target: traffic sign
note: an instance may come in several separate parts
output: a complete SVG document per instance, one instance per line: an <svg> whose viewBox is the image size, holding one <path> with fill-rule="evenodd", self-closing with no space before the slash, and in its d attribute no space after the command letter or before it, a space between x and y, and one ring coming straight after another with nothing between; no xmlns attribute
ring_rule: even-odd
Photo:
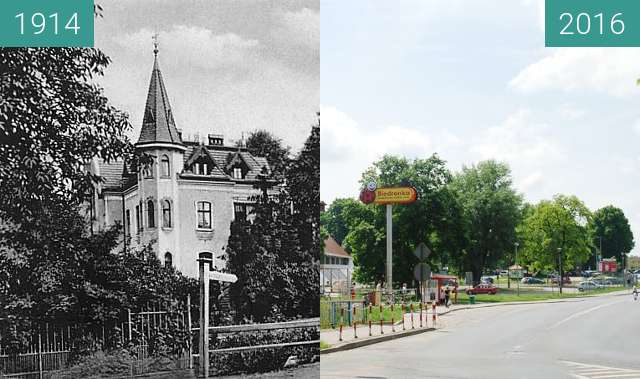
<svg viewBox="0 0 640 379"><path fill-rule="evenodd" d="M421 242L417 247L415 251L414 250L414 255L421 261L425 260L432 252L431 251L426 245L425 243Z"/></svg>
<svg viewBox="0 0 640 379"><path fill-rule="evenodd" d="M238 279L236 275L227 273L224 273L216 271L211 271L210 274L210 279L225 282L235 283Z"/></svg>
<svg viewBox="0 0 640 379"><path fill-rule="evenodd" d="M417 281L423 282L429 279L430 279L431 274L431 270L429 265L421 262L421 263L416 264L414 268L414 275Z"/></svg>

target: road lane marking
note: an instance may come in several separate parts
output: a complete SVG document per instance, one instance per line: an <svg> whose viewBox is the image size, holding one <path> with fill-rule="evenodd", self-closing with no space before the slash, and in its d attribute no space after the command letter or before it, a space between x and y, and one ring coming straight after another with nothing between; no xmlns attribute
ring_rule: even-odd
<svg viewBox="0 0 640 379"><path fill-rule="evenodd" d="M626 300L619 300L615 301L603 304L575 313L564 319L552 325L551 327L547 328L547 330L556 328L557 327L571 320L581 316L585 315L602 308L615 304L624 302Z"/></svg>
<svg viewBox="0 0 640 379"><path fill-rule="evenodd" d="M598 365L586 364L577 362L565 361L561 361L566 365L571 367L571 375L577 379L614 379L618 378L623 379L633 379L635 378L640 379L640 370L620 368Z"/></svg>

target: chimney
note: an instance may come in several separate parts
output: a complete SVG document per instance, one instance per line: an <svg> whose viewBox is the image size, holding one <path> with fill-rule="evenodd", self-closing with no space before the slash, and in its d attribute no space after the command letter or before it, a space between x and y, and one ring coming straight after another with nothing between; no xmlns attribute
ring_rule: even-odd
<svg viewBox="0 0 640 379"><path fill-rule="evenodd" d="M224 144L224 139L223 135L217 134L209 134L208 137L208 145L211 146L223 146Z"/></svg>

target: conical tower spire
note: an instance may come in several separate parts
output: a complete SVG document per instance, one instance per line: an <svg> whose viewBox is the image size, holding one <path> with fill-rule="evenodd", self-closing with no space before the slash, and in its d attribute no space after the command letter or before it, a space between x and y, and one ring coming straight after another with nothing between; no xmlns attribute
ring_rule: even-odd
<svg viewBox="0 0 640 379"><path fill-rule="evenodd" d="M182 145L182 142L176 127L168 97L158 62L158 50L157 33L154 37L154 62L145 109L142 128L137 145L157 143L166 143Z"/></svg>

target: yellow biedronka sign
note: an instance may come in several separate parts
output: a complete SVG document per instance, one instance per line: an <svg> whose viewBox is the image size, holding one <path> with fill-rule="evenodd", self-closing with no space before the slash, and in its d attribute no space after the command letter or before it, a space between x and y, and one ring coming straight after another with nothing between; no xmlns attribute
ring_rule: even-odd
<svg viewBox="0 0 640 379"><path fill-rule="evenodd" d="M407 204L415 202L417 197L417 193L414 187L393 187L391 188L379 188L375 190L375 195L374 204Z"/></svg>

